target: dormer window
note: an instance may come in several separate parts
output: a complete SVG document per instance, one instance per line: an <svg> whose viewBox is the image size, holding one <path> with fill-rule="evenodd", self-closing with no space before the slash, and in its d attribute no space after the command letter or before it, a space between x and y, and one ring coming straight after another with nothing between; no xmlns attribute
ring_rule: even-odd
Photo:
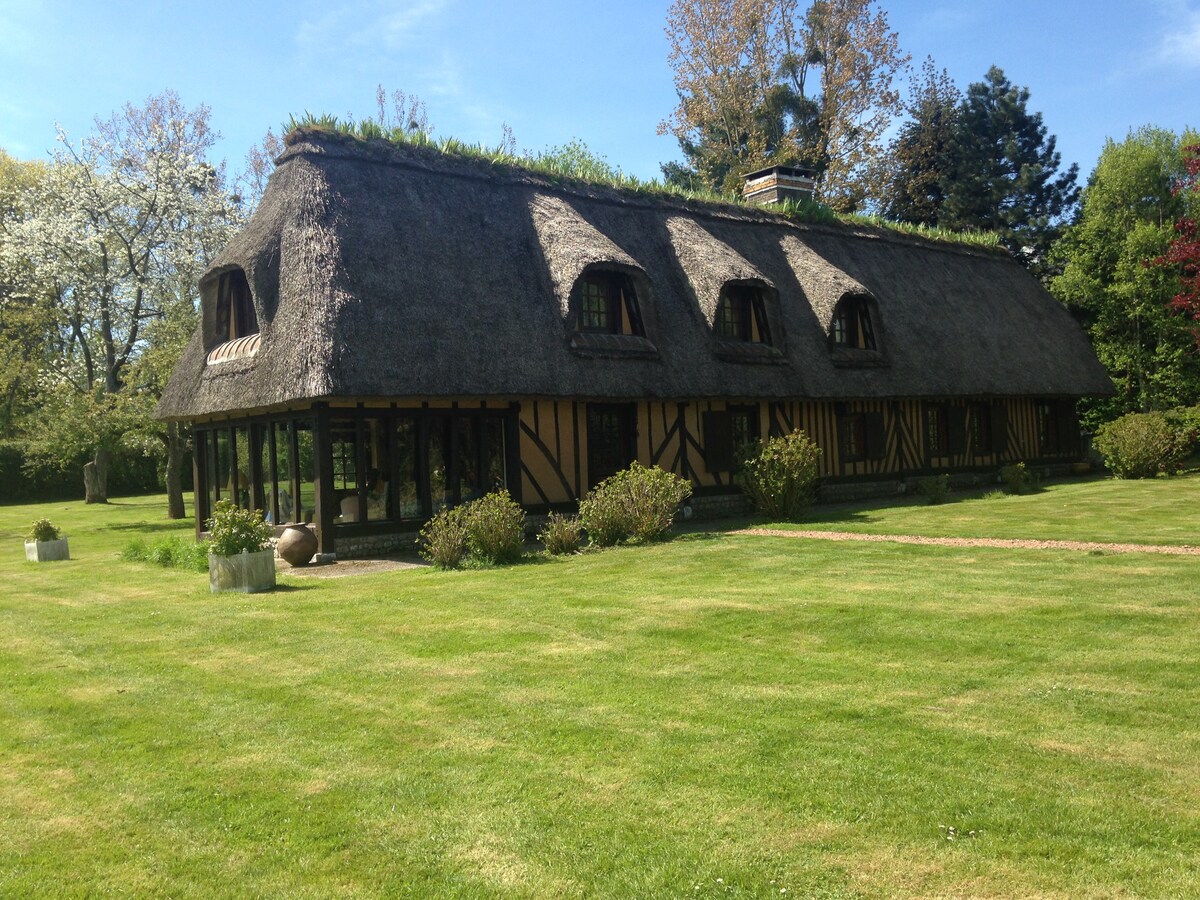
<svg viewBox="0 0 1200 900"><path fill-rule="evenodd" d="M645 336L636 292L631 277L624 273L607 271L595 271L586 274L582 282L577 331L582 332L603 334Z"/></svg>
<svg viewBox="0 0 1200 900"><path fill-rule="evenodd" d="M237 268L221 274L218 282L216 298L216 326L217 340L220 344L260 332L257 317L248 282L244 270Z"/></svg>
<svg viewBox="0 0 1200 900"><path fill-rule="evenodd" d="M868 298L860 295L848 295L841 300L835 309L830 329L830 340L833 348L848 350L878 350L871 319Z"/></svg>
<svg viewBox="0 0 1200 900"><path fill-rule="evenodd" d="M727 285L719 298L713 325L716 335L723 339L754 343L771 344L770 333L767 320L765 303L762 289L752 285Z"/></svg>

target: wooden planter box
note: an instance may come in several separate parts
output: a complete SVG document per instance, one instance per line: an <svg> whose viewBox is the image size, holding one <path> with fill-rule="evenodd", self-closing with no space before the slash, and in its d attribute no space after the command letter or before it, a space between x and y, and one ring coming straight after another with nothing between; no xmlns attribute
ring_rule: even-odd
<svg viewBox="0 0 1200 900"><path fill-rule="evenodd" d="M39 562L66 560L70 560L68 542L66 537L51 541L25 541L26 558L28 561Z"/></svg>
<svg viewBox="0 0 1200 900"><path fill-rule="evenodd" d="M228 557L209 554L210 592L221 592L230 591L252 593L270 591L276 587L276 575L274 550L268 549L253 553L244 552L236 556Z"/></svg>

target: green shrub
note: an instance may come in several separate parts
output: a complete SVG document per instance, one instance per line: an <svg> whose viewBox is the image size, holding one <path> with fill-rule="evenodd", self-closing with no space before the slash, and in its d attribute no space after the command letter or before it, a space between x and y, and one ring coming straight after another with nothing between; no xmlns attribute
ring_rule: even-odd
<svg viewBox="0 0 1200 900"><path fill-rule="evenodd" d="M501 490L467 503L464 507L467 552L471 558L487 564L511 563L521 556L524 542L525 514L520 505L513 500L506 490Z"/></svg>
<svg viewBox="0 0 1200 900"><path fill-rule="evenodd" d="M821 450L802 430L797 430L788 435L771 438L764 444L753 443L747 447L741 460L740 479L743 488L761 512L773 519L794 520L813 502L820 477Z"/></svg>
<svg viewBox="0 0 1200 900"><path fill-rule="evenodd" d="M1169 424L1178 432L1185 445L1185 453L1193 453L1200 449L1200 405L1189 407L1181 407L1168 411L1166 415Z"/></svg>
<svg viewBox="0 0 1200 900"><path fill-rule="evenodd" d="M1172 473L1178 471L1191 445L1191 436L1185 428L1173 426L1166 415L1160 412L1131 413L1098 427L1094 443L1112 474L1121 479L1153 477L1161 472Z"/></svg>
<svg viewBox="0 0 1200 900"><path fill-rule="evenodd" d="M1012 494L1025 494L1035 486L1033 475L1028 470L1024 462L1018 462L1004 466L1000 469L999 476L1005 493Z"/></svg>
<svg viewBox="0 0 1200 900"><path fill-rule="evenodd" d="M680 506L691 494L691 484L684 479L655 466L647 468L635 461L626 469L599 483L580 504L579 518L592 543L601 547L611 546L624 539L632 537L642 541L659 539L667 532Z"/></svg>
<svg viewBox="0 0 1200 900"><path fill-rule="evenodd" d="M567 516L557 513L551 513L537 536L551 555L561 555L574 553L578 551L582 542L582 526L578 516Z"/></svg>
<svg viewBox="0 0 1200 900"><path fill-rule="evenodd" d="M60 537L60 530L52 524L50 520L46 518L42 518L33 522L27 537L27 540L31 542L42 542L58 540Z"/></svg>
<svg viewBox="0 0 1200 900"><path fill-rule="evenodd" d="M982 495L981 499L986 500L993 500L1004 499L1009 496L1009 492L1002 490L993 490L987 492Z"/></svg>
<svg viewBox="0 0 1200 900"><path fill-rule="evenodd" d="M130 561L152 563L167 567L199 572L207 571L209 546L207 542L199 542L179 537L165 537L148 544L143 539L135 538L122 550L120 556L123 560Z"/></svg>
<svg viewBox="0 0 1200 900"><path fill-rule="evenodd" d="M917 493L926 498L930 505L943 503L950 492L950 477L948 473L938 475L924 476L917 481Z"/></svg>
<svg viewBox="0 0 1200 900"><path fill-rule="evenodd" d="M419 555L434 566L443 569L458 568L466 554L468 532L466 510L462 506L443 509L431 518L422 528L418 536L417 548Z"/></svg>
<svg viewBox="0 0 1200 900"><path fill-rule="evenodd" d="M241 509L230 500L226 499L216 502L212 517L206 522L210 538L208 549L212 554L229 557L245 552L257 552L267 548L273 533L273 527L264 520L262 511Z"/></svg>

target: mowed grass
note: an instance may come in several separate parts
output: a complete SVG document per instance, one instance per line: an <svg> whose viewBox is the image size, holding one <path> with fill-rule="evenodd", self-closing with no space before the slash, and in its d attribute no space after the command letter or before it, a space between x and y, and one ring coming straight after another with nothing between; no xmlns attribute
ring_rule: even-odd
<svg viewBox="0 0 1200 900"><path fill-rule="evenodd" d="M999 490L999 484L985 491L952 492L944 504L930 505L923 497L911 496L849 504L813 506L802 523L778 527L888 534L913 534L930 536L1050 539L1124 543L1200 545L1200 475L1133 481L1093 478L1052 483L1030 494L984 497Z"/></svg>
<svg viewBox="0 0 1200 900"><path fill-rule="evenodd" d="M1193 896L1200 890L1200 615L1196 558L841 543L696 533L674 541L488 571L411 570L331 581L286 576L273 595L209 595L205 577L115 560L128 537L167 530L159 497L98 509L66 504L0 509L0 895L618 897ZM41 513L67 527L75 560L39 566L23 562L19 534ZM1009 500L929 507L928 515L974 505L991 512ZM1150 504L1151 530L1175 515ZM1107 505L1102 483L1076 486Z"/></svg>

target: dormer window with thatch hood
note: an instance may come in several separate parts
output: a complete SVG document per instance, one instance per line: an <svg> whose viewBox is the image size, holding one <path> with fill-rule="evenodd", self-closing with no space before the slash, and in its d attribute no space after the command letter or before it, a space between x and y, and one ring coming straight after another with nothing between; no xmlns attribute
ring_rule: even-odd
<svg viewBox="0 0 1200 900"><path fill-rule="evenodd" d="M713 326L718 337L722 339L770 345L772 343L767 317L764 291L761 286L750 284L732 284L726 286L719 299Z"/></svg>
<svg viewBox="0 0 1200 900"><path fill-rule="evenodd" d="M634 276L628 272L613 268L595 267L583 272L577 284L575 294L575 312L570 343L573 350L588 353L643 356L656 356L658 351L647 338L638 289Z"/></svg>
<svg viewBox="0 0 1200 900"><path fill-rule="evenodd" d="M233 268L218 275L212 300L210 353L207 362L211 365L256 355L259 345L259 324L249 284L245 272L240 268Z"/></svg>
<svg viewBox="0 0 1200 900"><path fill-rule="evenodd" d="M840 299L835 308L829 325L828 340L835 365L851 366L862 365L881 365L885 363L878 334L878 318L877 305L872 297L866 294L847 294Z"/></svg>

